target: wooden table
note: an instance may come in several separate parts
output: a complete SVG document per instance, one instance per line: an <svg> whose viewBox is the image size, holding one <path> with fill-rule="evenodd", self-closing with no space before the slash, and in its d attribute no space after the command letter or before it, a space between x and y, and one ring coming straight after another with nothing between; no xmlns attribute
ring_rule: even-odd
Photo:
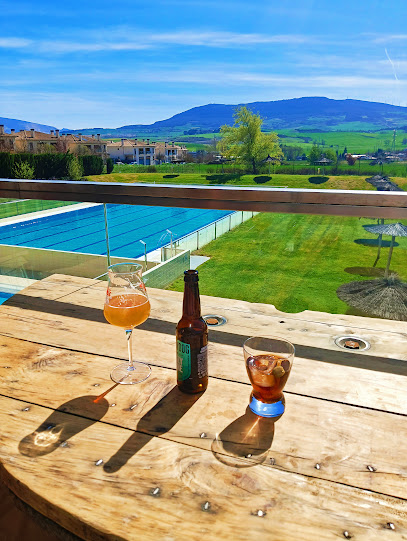
<svg viewBox="0 0 407 541"><path fill-rule="evenodd" d="M207 297L202 297L203 312L226 316L228 324L210 331L210 382L206 393L197 397L184 396L175 388L175 324L181 315L181 293L151 289L152 317L135 332L135 356L152 364L152 376L141 385L116 387L97 405L92 399L112 386L108 373L127 354L124 333L103 321L104 283L56 274L25 289L0 307L0 478L21 500L74 534L85 539L189 540L237 540L314 541L350 538L357 540L407 540L407 344L405 323L317 313L284 314L267 305ZM296 360L286 388L286 414L277 422L257 418L247 408L250 390L240 348L246 337L257 334L283 335L296 345ZM370 341L371 350L357 353L343 351L333 342L336 336L353 333Z"/></svg>

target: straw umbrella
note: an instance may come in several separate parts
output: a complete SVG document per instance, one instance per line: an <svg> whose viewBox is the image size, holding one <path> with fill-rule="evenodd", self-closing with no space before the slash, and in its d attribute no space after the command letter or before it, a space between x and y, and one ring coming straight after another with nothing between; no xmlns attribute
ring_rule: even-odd
<svg viewBox="0 0 407 541"><path fill-rule="evenodd" d="M407 227L399 223L386 224L382 223L377 225L363 225L364 229L369 232L374 234L378 234L380 239L381 234L388 235L392 237L389 251L388 259L385 272L385 278L388 278L389 274L389 270L395 239L396 236L400 236L407 237ZM379 252L380 250L380 243L379 245Z"/></svg>
<svg viewBox="0 0 407 541"><path fill-rule="evenodd" d="M373 280L356 281L340 286L337 290L337 294L339 298L354 308L359 309L374 316L407 321L407 283L402 281L395 275L389 275L389 271L392 254L396 236L400 236L407 237L407 227L399 223L370 225L363 226L366 230L372 233L382 235L388 235L392 236L384 278Z"/></svg>
<svg viewBox="0 0 407 541"><path fill-rule="evenodd" d="M407 321L407 284L393 275L389 277L373 280L356 281L340 286L337 290L338 297L349 305L370 315L390 319Z"/></svg>

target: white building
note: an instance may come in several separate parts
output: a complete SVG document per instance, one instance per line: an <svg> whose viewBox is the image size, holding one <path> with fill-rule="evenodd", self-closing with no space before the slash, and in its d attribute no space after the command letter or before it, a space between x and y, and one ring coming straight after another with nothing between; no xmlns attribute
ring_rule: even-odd
<svg viewBox="0 0 407 541"><path fill-rule="evenodd" d="M136 139L132 140L123 138L120 142L109 142L106 146L106 150L110 158L117 162L134 163L141 165L150 165L162 163L170 163L175 160L179 160L187 149L173 143L162 143L150 142L150 140L140 140Z"/></svg>

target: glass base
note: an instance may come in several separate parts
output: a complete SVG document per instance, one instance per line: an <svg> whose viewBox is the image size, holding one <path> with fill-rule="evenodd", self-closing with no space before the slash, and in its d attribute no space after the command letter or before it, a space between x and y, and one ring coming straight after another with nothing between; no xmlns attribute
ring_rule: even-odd
<svg viewBox="0 0 407 541"><path fill-rule="evenodd" d="M258 400L251 394L251 400L249 406L250 410L257 415L263 417L279 417L284 413L285 409L285 402L283 394L279 401L272 403L265 403Z"/></svg>
<svg viewBox="0 0 407 541"><path fill-rule="evenodd" d="M146 380L150 376L151 372L151 367L147 364L140 362L134 362L133 367L129 370L129 364L128 362L122 363L114 368L110 375L112 380L117 383L122 384L128 384L128 385L140 383Z"/></svg>

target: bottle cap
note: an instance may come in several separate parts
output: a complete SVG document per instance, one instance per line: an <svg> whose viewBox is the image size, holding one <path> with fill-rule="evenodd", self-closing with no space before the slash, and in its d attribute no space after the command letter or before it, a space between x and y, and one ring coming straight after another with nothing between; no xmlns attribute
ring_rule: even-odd
<svg viewBox="0 0 407 541"><path fill-rule="evenodd" d="M198 281L199 279L197 270L188 270L184 271L184 281Z"/></svg>

